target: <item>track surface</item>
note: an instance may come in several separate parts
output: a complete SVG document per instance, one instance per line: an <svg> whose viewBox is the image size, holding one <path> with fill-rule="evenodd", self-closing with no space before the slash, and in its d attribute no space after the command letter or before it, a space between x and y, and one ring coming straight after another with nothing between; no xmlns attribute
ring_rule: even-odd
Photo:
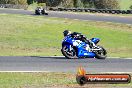
<svg viewBox="0 0 132 88"><path fill-rule="evenodd" d="M98 15L84 14L77 14L62 12L57 12L49 11L51 12L47 12L49 13L48 17L52 17L67 18L73 19L86 20L100 21L111 22L121 23L128 24L132 24L132 17L125 17L111 16L107 16L103 15L103 16ZM17 14L32 15L34 15L34 11L20 10L5 9L0 9L0 13L4 13Z"/></svg>
<svg viewBox="0 0 132 88"><path fill-rule="evenodd" d="M76 72L78 67L80 66L84 67L84 69L88 72L132 72L132 59L119 59L107 58L104 60L100 60L93 58L77 59L67 59L64 57L45 57L29 56L30 57L24 56L11 56L13 57L7 56L1 56L0 59L0 71L40 71L57 72Z"/></svg>

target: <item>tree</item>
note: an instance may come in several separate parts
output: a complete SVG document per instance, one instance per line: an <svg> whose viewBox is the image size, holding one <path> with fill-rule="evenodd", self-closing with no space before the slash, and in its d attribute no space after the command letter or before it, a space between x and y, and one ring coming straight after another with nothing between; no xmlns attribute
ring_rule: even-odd
<svg viewBox="0 0 132 88"><path fill-rule="evenodd" d="M74 1L72 0L62 0L60 4L61 7L69 8L74 7L74 3L73 5Z"/></svg>
<svg viewBox="0 0 132 88"><path fill-rule="evenodd" d="M27 0L28 5L29 4L32 4L37 1L35 0Z"/></svg>
<svg viewBox="0 0 132 88"><path fill-rule="evenodd" d="M95 0L95 7L98 9L119 9L120 7L119 8L119 4L118 0Z"/></svg>
<svg viewBox="0 0 132 88"><path fill-rule="evenodd" d="M86 8L93 8L94 6L94 0L83 0L83 7Z"/></svg>
<svg viewBox="0 0 132 88"><path fill-rule="evenodd" d="M17 4L23 5L27 5L27 0L16 0Z"/></svg>
<svg viewBox="0 0 132 88"><path fill-rule="evenodd" d="M132 5L128 8L132 9Z"/></svg>
<svg viewBox="0 0 132 88"><path fill-rule="evenodd" d="M27 0L0 0L0 4L16 4L14 5L19 4L23 5L27 4Z"/></svg>
<svg viewBox="0 0 132 88"><path fill-rule="evenodd" d="M0 4L8 4L9 2L9 0L0 0Z"/></svg>
<svg viewBox="0 0 132 88"><path fill-rule="evenodd" d="M74 7L78 8L82 8L83 6L83 4L81 0L74 0Z"/></svg>
<svg viewBox="0 0 132 88"><path fill-rule="evenodd" d="M49 6L54 7L59 6L62 0L46 0L46 5Z"/></svg>

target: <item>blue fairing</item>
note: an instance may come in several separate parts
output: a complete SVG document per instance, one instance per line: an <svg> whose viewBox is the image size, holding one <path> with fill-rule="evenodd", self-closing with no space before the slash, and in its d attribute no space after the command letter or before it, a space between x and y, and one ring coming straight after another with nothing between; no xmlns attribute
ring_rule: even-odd
<svg viewBox="0 0 132 88"><path fill-rule="evenodd" d="M63 39L62 44L62 46L66 45L69 46L67 45L72 45L73 44L72 39L73 41L72 37L68 36L67 36Z"/></svg>
<svg viewBox="0 0 132 88"><path fill-rule="evenodd" d="M89 52L84 48L82 48L86 46L86 42L85 44L84 42L78 46L78 57L87 57L91 58L95 57L95 53L91 52Z"/></svg>
<svg viewBox="0 0 132 88"><path fill-rule="evenodd" d="M98 38L93 38L90 40L96 44L101 40Z"/></svg>
<svg viewBox="0 0 132 88"><path fill-rule="evenodd" d="M68 46L66 47L70 48L70 45L74 46L75 49L76 47L77 52L77 56L81 58L82 57L88 57L92 58L95 57L95 53L94 52L90 52L86 50L87 43L86 45L86 43L81 41L81 43L79 40L79 43L77 39L73 39L70 35L68 36L67 36L63 39L62 44L62 48L64 46ZM96 44L100 41L98 38L93 38L90 40ZM77 42L76 43L76 41L77 41Z"/></svg>

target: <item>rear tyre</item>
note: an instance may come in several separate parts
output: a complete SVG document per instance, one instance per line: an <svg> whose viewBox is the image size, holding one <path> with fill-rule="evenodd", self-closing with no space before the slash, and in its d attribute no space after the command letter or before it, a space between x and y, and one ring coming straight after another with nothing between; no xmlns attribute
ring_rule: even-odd
<svg viewBox="0 0 132 88"><path fill-rule="evenodd" d="M67 58L70 59L74 59L78 58L77 55L75 48L72 47L72 50L70 51L67 46L63 46L61 50L62 54Z"/></svg>
<svg viewBox="0 0 132 88"><path fill-rule="evenodd" d="M45 15L48 15L48 13L45 13Z"/></svg>
<svg viewBox="0 0 132 88"><path fill-rule="evenodd" d="M44 15L48 15L48 13L46 13L44 9L40 12Z"/></svg>
<svg viewBox="0 0 132 88"><path fill-rule="evenodd" d="M97 46L101 48L101 50L95 52L97 60L98 59L105 59L107 57L106 53L107 55L107 51L101 46Z"/></svg>

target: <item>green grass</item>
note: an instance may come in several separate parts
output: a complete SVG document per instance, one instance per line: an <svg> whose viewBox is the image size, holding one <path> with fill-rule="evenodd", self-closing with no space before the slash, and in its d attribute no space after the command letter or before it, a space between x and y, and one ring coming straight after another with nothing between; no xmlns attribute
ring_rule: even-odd
<svg viewBox="0 0 132 88"><path fill-rule="evenodd" d="M0 14L0 56L45 56L62 55L60 51L61 47L61 42L63 38L62 32L66 29L70 29L71 31L75 31L80 32L86 35L88 38L97 37L101 39L100 45L102 45L106 48L108 52L108 56L115 56L128 57L132 57L132 26L130 25L121 24L109 23L102 22L86 21L74 20L68 19L54 18L50 18L42 16L36 16L18 15L4 14Z"/></svg>
<svg viewBox="0 0 132 88"><path fill-rule="evenodd" d="M44 87L43 88L47 86L48 87L56 85L61 85L74 84L76 83L75 78L76 77L72 74L66 73L0 73L0 88L33 88L31 87L36 88L40 88Z"/></svg>
<svg viewBox="0 0 132 88"><path fill-rule="evenodd" d="M129 8L132 4L132 0L118 0L120 5L120 8L123 9L127 10L131 8Z"/></svg>
<svg viewBox="0 0 132 88"><path fill-rule="evenodd" d="M66 73L0 73L0 88L43 88L47 87L50 88L61 88L65 87L72 88L76 88L81 87L77 84L76 79L76 74ZM103 88L107 88L105 87L110 88L116 87L118 88L123 87L128 88L132 86L132 83L128 84L87 84L83 86L87 88L89 87L92 88L99 88L97 87Z"/></svg>

